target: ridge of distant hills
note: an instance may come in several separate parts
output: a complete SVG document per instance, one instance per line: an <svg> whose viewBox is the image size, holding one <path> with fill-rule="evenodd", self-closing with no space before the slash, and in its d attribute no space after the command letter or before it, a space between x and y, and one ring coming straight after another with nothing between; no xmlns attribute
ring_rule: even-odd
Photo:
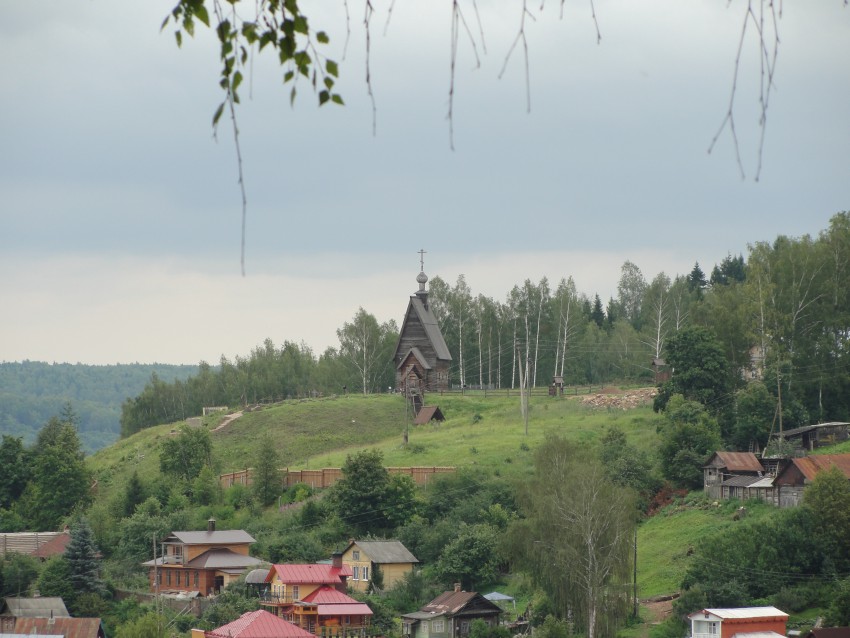
<svg viewBox="0 0 850 638"><path fill-rule="evenodd" d="M69 403L77 417L79 436L85 452L89 454L111 444L119 438L121 406L125 399L139 395L154 374L167 383L197 374L198 365L137 364L96 365L24 361L20 362L0 362L0 434L22 437L26 445L33 443L38 432L51 417L60 415L64 406Z"/></svg>

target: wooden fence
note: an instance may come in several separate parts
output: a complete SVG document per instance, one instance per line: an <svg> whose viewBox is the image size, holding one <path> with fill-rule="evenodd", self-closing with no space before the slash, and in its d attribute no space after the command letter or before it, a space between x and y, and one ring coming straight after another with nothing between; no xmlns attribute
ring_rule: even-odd
<svg viewBox="0 0 850 638"><path fill-rule="evenodd" d="M330 487L343 477L341 468L333 468L293 470L285 468L280 470L282 486L287 488L299 483L305 484L313 488L325 488ZM410 467L390 467L386 468L390 474L402 474L410 476L417 485L425 486L437 475L456 472L454 467L427 466L414 466ZM244 485L251 485L253 468L245 469L220 475L220 485L224 488L239 484Z"/></svg>

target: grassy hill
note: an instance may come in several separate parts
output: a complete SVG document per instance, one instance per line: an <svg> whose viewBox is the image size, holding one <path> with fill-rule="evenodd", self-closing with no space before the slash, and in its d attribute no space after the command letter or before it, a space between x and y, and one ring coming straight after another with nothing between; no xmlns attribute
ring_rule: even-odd
<svg viewBox="0 0 850 638"><path fill-rule="evenodd" d="M404 400L396 395L346 396L287 401L246 413L222 427L224 415L207 416L200 425L210 430L219 471L226 472L253 466L261 441L268 435L276 446L282 465L295 469L341 466L348 454L364 448L377 448L383 453L386 466L443 465L462 467L480 467L507 477L521 477L530 472L534 450L550 431L585 445L588 455L609 426L617 425L633 445L651 452L658 444L657 426L661 418L647 405L628 410L588 407L580 397L560 398L537 397L532 400L527 435L520 413L519 396L473 394L430 396L429 404L438 404L447 419L443 422L409 427L409 445L402 445L406 424ZM669 507L641 525L638 535L638 585L641 598L676 592L690 558L690 550L702 537L737 523L733 517L738 503L725 503L718 507L697 495ZM108 498L115 488L121 488L134 469L143 479L159 472L158 447L181 424L170 424L147 429L98 452L88 460L98 479L100 498ZM766 516L773 508L748 503L749 517Z"/></svg>

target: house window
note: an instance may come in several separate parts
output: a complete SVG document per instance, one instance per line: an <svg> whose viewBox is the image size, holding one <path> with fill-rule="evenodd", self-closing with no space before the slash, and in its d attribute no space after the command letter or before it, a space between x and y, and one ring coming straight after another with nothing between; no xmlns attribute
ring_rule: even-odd
<svg viewBox="0 0 850 638"><path fill-rule="evenodd" d="M293 585L292 588L292 596L293 600L298 600L299 598L299 586L297 585Z"/></svg>
<svg viewBox="0 0 850 638"><path fill-rule="evenodd" d="M350 616L345 616L344 620L344 624L349 625L351 624L351 616L349 615Z"/></svg>
<svg viewBox="0 0 850 638"><path fill-rule="evenodd" d="M369 567L363 567L362 570L362 580L367 581L369 580Z"/></svg>
<svg viewBox="0 0 850 638"><path fill-rule="evenodd" d="M194 575L194 587L197 589L199 586L199 572L195 570Z"/></svg>
<svg viewBox="0 0 850 638"><path fill-rule="evenodd" d="M184 580L185 586L187 589L190 585L190 575L189 571L186 571Z"/></svg>
<svg viewBox="0 0 850 638"><path fill-rule="evenodd" d="M433 633L445 633L445 623L443 619L437 620L432 620L432 629Z"/></svg>
<svg viewBox="0 0 850 638"><path fill-rule="evenodd" d="M460 631L461 635L467 635L469 630L469 625L468 621L462 621L460 627Z"/></svg>
<svg viewBox="0 0 850 638"><path fill-rule="evenodd" d="M170 586L171 584L171 572L170 570L166 570L166 584Z"/></svg>
<svg viewBox="0 0 850 638"><path fill-rule="evenodd" d="M355 566L352 568L353 576L353 580L359 580L359 576L360 570L359 566Z"/></svg>
<svg viewBox="0 0 850 638"><path fill-rule="evenodd" d="M356 550L355 549L352 553L352 559L356 561L359 561L360 559L360 551Z"/></svg>

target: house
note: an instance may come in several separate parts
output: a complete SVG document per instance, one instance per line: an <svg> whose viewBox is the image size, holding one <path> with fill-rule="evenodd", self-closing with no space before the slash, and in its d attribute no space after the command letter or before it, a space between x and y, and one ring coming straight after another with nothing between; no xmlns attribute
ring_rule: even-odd
<svg viewBox="0 0 850 638"><path fill-rule="evenodd" d="M809 452L821 447L842 442L850 439L850 424L843 422L828 422L799 427L781 432L773 433L772 438L776 440L783 440L789 443L797 450L801 452Z"/></svg>
<svg viewBox="0 0 850 638"><path fill-rule="evenodd" d="M838 468L850 480L850 454L833 454L831 455L813 455L801 458L792 458L790 462L774 479L774 485L777 490L778 503L780 507L791 507L799 505L802 501L805 489L814 479L818 473L833 466Z"/></svg>
<svg viewBox="0 0 850 638"><path fill-rule="evenodd" d="M0 634L13 632L17 619L25 617L34 618L66 617L70 616L61 597L37 597L33 598L17 597L4 597L0 609Z"/></svg>
<svg viewBox="0 0 850 638"><path fill-rule="evenodd" d="M266 587L260 598L260 604L273 614L291 622L312 634L324 636L334 636L357 630L366 630L371 624L372 610L366 605L346 595L348 578L352 576L352 571L342 563L342 553L335 553L330 564L278 564L271 567L265 579Z"/></svg>
<svg viewBox="0 0 850 638"><path fill-rule="evenodd" d="M759 477L764 474L764 467L757 457L751 452L735 452L719 451L714 453L703 467L704 475L704 491L713 498L723 498L721 484L734 476Z"/></svg>
<svg viewBox="0 0 850 638"><path fill-rule="evenodd" d="M149 568L150 591L182 593L190 593L201 596L217 594L225 585L235 580L249 568L259 565L262 561L249 555L249 547L256 540L243 530L215 530L215 519L209 519L207 531L174 531L161 544L161 556L142 564Z"/></svg>
<svg viewBox="0 0 850 638"><path fill-rule="evenodd" d="M69 539L68 529L61 532L30 532L0 533L0 559L10 553L17 553L29 555L33 555L44 546L60 536L67 536Z"/></svg>
<svg viewBox="0 0 850 638"><path fill-rule="evenodd" d="M376 568L380 569L383 577L383 588L388 589L410 572L419 561L401 542L396 540L376 541L351 540L342 553L342 563L350 569L352 574L349 585L354 591L365 591L369 588L370 580L374 574Z"/></svg>
<svg viewBox="0 0 850 638"><path fill-rule="evenodd" d="M57 535L49 541L39 546L31 555L42 560L46 560L51 557L64 554L67 547L70 542L70 533L66 531Z"/></svg>
<svg viewBox="0 0 850 638"><path fill-rule="evenodd" d="M778 506L778 491L774 484L774 476L733 476L720 484L720 493L718 498L746 500L757 499Z"/></svg>
<svg viewBox="0 0 850 638"><path fill-rule="evenodd" d="M290 622L276 616L263 609L245 613L236 620L230 623L209 631L191 629L191 638L314 638L313 635Z"/></svg>
<svg viewBox="0 0 850 638"><path fill-rule="evenodd" d="M715 609L706 609L693 613L688 616L691 623L691 638L731 638L735 635L739 638L778 638L785 636L788 614L774 607L759 607Z"/></svg>
<svg viewBox="0 0 850 638"><path fill-rule="evenodd" d="M410 297L408 305L401 327L398 341L395 349L393 361L396 369L396 387L414 404L416 413L422 406L425 391L440 391L449 389L449 370L452 358L429 303L428 294L425 286L428 280L422 260L420 259L421 270L416 279L420 289Z"/></svg>
<svg viewBox="0 0 850 638"><path fill-rule="evenodd" d="M497 626L502 612L499 606L478 593L461 591L457 584L453 591L445 592L417 611L402 615L402 635L409 638L452 638L469 635L472 621L479 619L491 627Z"/></svg>
<svg viewBox="0 0 850 638"><path fill-rule="evenodd" d="M50 618L18 618L15 625L14 634L18 634L55 637L59 636L65 638L105 638L105 633L100 618L75 618L54 617Z"/></svg>

